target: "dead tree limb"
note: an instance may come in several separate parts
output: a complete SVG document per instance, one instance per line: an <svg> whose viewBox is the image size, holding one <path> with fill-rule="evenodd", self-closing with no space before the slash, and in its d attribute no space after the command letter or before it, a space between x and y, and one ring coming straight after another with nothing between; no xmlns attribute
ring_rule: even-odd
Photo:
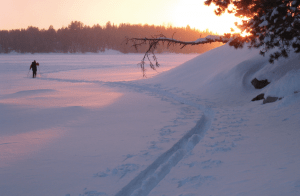
<svg viewBox="0 0 300 196"><path fill-rule="evenodd" d="M141 61L138 65L139 65L143 73L143 77L146 77L145 72L146 71L145 66L147 59L148 61L151 69L156 70L156 68L160 66L157 59L155 55L155 51L159 45L160 44L167 44L167 48L168 47L176 45L180 45L181 49L188 45L197 45L215 42L219 42L226 43L232 38L230 34L225 35L223 36L215 35L211 35L204 38L200 38L195 41L186 42L173 39L174 33L171 39L166 37L162 34L159 35L149 38L126 38L127 41L126 44L131 43L133 48L134 46L137 51L140 46L144 45L148 45L149 46L144 55Z"/></svg>

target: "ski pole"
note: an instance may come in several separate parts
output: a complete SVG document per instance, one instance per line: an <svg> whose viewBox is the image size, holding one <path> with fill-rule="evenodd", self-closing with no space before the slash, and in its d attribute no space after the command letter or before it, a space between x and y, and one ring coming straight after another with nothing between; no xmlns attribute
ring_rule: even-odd
<svg viewBox="0 0 300 196"><path fill-rule="evenodd" d="M27 77L29 77L28 74L29 76L30 68L27 74Z"/></svg>
<svg viewBox="0 0 300 196"><path fill-rule="evenodd" d="M39 70L40 78L41 76L40 67L38 65Z"/></svg>

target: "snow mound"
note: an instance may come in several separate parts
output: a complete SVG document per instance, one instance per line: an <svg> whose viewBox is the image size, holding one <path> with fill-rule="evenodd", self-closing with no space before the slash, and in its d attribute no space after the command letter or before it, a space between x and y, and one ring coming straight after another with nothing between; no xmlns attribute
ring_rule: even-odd
<svg viewBox="0 0 300 196"><path fill-rule="evenodd" d="M283 97L294 94L300 92L300 70L292 70L271 85L268 89L265 95L268 96L279 97Z"/></svg>
<svg viewBox="0 0 300 196"><path fill-rule="evenodd" d="M105 51L103 52L99 52L99 54L110 55L119 55L124 53L121 52L116 50L110 49L105 49Z"/></svg>
<svg viewBox="0 0 300 196"><path fill-rule="evenodd" d="M184 90L204 98L211 99L221 104L243 104L252 100L252 98L261 93L265 93L265 96L285 97L300 91L300 63L299 65L300 58L299 54L291 53L288 59L281 58L273 64L269 64L269 55L272 51L264 57L259 54L259 49L249 49L246 46L242 49L235 49L227 44L211 50L167 72L161 74L154 78L155 82L164 84L165 86ZM266 79L272 83L262 89L255 89L250 82L255 78L262 80Z"/></svg>

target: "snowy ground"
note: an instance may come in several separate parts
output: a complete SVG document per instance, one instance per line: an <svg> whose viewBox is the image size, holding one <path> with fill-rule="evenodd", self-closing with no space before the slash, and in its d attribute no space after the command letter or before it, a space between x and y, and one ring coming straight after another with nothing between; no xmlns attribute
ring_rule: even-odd
<svg viewBox="0 0 300 196"><path fill-rule="evenodd" d="M186 196L281 195L300 195L300 123L299 119L300 115L300 59L296 54L270 65L267 58L260 57L257 50L235 50L225 45L198 56L194 55L163 55L157 56L162 65L158 70L161 74L148 70L149 79L141 79L141 72L135 65L143 57L139 55L122 55L118 54L100 55L0 55L0 195L7 196L49 196L89 196L112 195ZM35 80L26 76L30 63L34 59L41 63L40 72ZM262 100L251 103L251 99L263 92L267 96L276 96L283 99L273 103L262 104ZM255 77L259 79L268 79L272 83L260 90L255 90L250 81Z"/></svg>

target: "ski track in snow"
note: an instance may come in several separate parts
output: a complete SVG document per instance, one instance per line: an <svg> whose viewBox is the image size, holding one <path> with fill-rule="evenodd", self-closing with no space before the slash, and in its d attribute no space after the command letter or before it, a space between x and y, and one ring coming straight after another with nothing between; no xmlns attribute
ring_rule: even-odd
<svg viewBox="0 0 300 196"><path fill-rule="evenodd" d="M148 195L153 188L160 182L181 159L195 147L204 135L206 130L210 127L210 118L203 115L199 121L197 122L196 126L189 131L171 148L167 151L161 155L150 165L136 177L120 191L115 196L144 196Z"/></svg>
<svg viewBox="0 0 300 196"><path fill-rule="evenodd" d="M144 170L142 171L132 180L118 192L115 196L147 196L156 185L170 172L172 168L176 166L178 162L196 146L203 137L206 131L209 129L214 118L214 112L209 106L197 104L185 98L176 95L168 90L160 88L160 85L156 85L152 86L148 84L140 84L136 82L110 82L96 81L74 80L65 79L47 78L38 78L44 80L53 80L62 82L81 83L94 83L108 86L113 87L120 87L134 90L138 92L146 92L158 96L171 99L179 103L194 107L203 112L203 114L197 122L195 127L190 130L176 143L168 150L161 155L151 164Z"/></svg>

